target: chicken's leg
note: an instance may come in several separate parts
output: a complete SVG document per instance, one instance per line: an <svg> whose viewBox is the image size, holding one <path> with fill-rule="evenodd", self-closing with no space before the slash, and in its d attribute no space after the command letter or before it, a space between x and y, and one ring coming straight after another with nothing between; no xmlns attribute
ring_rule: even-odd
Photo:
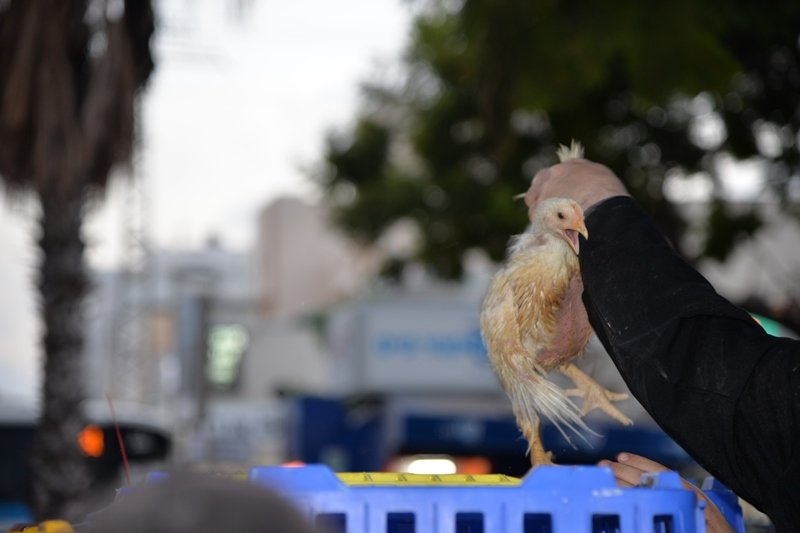
<svg viewBox="0 0 800 533"><path fill-rule="evenodd" d="M544 450L541 440L540 430L541 422L537 420L531 427L522 428L529 445L531 465L534 467L540 465L553 465L552 453Z"/></svg>
<svg viewBox="0 0 800 533"><path fill-rule="evenodd" d="M592 410L598 408L616 420L625 425L631 425L632 421L610 402L623 401L630 396L626 393L617 393L607 390L573 364L569 364L559 370L563 374L570 378L575 383L575 388L566 390L565 393L569 396L578 396L583 397L582 413L585 415Z"/></svg>
<svg viewBox="0 0 800 533"><path fill-rule="evenodd" d="M536 426L534 428L533 433L528 439L528 443L531 448L531 466L545 465L549 465L553 464L553 453L544 451L544 446L542 446L542 437L539 431L540 422L536 422Z"/></svg>

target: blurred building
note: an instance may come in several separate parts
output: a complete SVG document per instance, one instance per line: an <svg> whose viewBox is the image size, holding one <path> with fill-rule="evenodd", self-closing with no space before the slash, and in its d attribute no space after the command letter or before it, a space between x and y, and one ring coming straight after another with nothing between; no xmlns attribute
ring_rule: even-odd
<svg viewBox="0 0 800 533"><path fill-rule="evenodd" d="M258 223L258 235L255 250L257 265L260 307L264 316L296 316L300 314L314 313L347 299L361 289L374 274L379 266L378 253L360 248L334 228L328 219L327 209L319 205L312 205L294 197L282 197L269 204L260 213Z"/></svg>
<svg viewBox="0 0 800 533"><path fill-rule="evenodd" d="M368 265L376 263L327 225L323 209L285 197L266 207L259 218L258 237L253 253L229 251L211 239L201 250L149 252L138 272L94 272L95 289L87 305L87 391L89 398L102 399L107 392L117 402L157 411L174 426L185 458L193 460L267 463L282 460L285 426L284 394L320 394L331 388L330 360L323 336L321 312L350 297L370 278Z"/></svg>

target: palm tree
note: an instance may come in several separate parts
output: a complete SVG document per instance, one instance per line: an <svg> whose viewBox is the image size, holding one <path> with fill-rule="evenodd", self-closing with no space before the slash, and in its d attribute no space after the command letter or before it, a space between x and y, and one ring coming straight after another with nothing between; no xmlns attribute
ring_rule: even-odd
<svg viewBox="0 0 800 533"><path fill-rule="evenodd" d="M76 441L83 424L82 350L83 332L82 302L89 289L81 230L87 203L104 189L113 166L129 160L133 144L134 108L137 95L153 69L149 43L155 24L150 0L0 0L0 176L11 196L32 195L39 203L41 265L38 274L41 320L43 327L44 368L40 418L32 456L34 479L33 503L39 519L55 517L74 518L74 506L87 484L86 464Z"/></svg>

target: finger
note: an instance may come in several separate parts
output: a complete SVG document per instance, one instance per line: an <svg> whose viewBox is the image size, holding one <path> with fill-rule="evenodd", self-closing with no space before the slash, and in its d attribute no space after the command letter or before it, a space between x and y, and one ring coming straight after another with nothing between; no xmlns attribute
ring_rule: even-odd
<svg viewBox="0 0 800 533"><path fill-rule="evenodd" d="M603 461L599 464L603 466L608 466L611 470L618 483L621 487L629 487L638 486L642 475L647 472L645 472L632 466L621 463L610 461Z"/></svg>
<svg viewBox="0 0 800 533"><path fill-rule="evenodd" d="M659 472L669 470L665 466L650 459L628 452L623 452L617 455L617 459L620 463L634 467L645 472Z"/></svg>
<svg viewBox="0 0 800 533"><path fill-rule="evenodd" d="M612 472L612 476L613 474L615 479L615 481L618 487L623 488L632 488L638 486L636 485L631 483L624 479L619 478L615 475L614 474L614 470L615 469L611 468ZM612 467L609 465L604 465L607 466Z"/></svg>
<svg viewBox="0 0 800 533"><path fill-rule="evenodd" d="M652 460L629 452L623 452L618 455L617 459L622 463L646 472L660 472L669 471L669 469L663 465ZM702 495L702 491L688 481L681 477L681 482L684 487L694 491L697 493Z"/></svg>

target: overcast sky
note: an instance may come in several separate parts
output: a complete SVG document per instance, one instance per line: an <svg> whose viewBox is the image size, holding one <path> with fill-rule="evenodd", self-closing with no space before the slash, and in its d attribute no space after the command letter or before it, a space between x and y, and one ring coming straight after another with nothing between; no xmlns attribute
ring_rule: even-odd
<svg viewBox="0 0 800 533"><path fill-rule="evenodd" d="M161 28L155 42L157 68L149 83L142 107L144 144L140 167L145 196L146 231L155 246L186 249L201 246L209 236L217 236L224 246L245 250L253 242L257 210L280 194L313 195L313 188L300 169L319 161L325 132L330 128L347 126L357 107L360 81L385 73L399 56L406 39L411 14L406 5L399 0L158 0ZM4 294L0 314L0 396L34 397L38 390L38 330L34 287L36 260L32 206L0 204L0 294ZM117 265L121 257L123 226L127 202L126 185L112 186L106 205L94 212L86 225L90 264L103 268Z"/></svg>

